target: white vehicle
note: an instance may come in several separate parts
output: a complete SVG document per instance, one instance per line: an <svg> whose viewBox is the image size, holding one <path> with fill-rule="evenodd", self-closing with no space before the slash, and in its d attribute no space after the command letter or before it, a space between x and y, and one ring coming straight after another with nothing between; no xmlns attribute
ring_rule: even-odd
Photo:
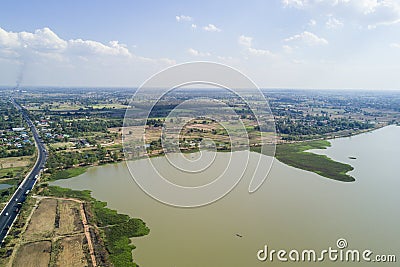
<svg viewBox="0 0 400 267"><path fill-rule="evenodd" d="M7 212L6 211L5 216L8 216L10 214Z"/></svg>

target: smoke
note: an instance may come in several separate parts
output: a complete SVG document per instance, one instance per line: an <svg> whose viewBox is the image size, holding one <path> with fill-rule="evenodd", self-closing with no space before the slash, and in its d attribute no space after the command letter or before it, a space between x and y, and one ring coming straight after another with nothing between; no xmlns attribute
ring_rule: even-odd
<svg viewBox="0 0 400 267"><path fill-rule="evenodd" d="M20 64L18 72L16 79L16 89L19 89L20 86L24 80L24 76L26 71L27 62L31 60L29 55L30 55L29 51L27 51L28 46L26 45L24 45L22 50L20 50L20 59L19 57Z"/></svg>
<svg viewBox="0 0 400 267"><path fill-rule="evenodd" d="M25 66L26 65L25 62L23 62L19 70L19 72L17 76L16 83L16 89L19 89L20 86L23 81L24 78Z"/></svg>

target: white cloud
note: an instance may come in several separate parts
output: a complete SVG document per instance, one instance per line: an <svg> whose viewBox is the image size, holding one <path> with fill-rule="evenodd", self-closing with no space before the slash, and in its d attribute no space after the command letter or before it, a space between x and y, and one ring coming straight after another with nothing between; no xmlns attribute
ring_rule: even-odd
<svg viewBox="0 0 400 267"><path fill-rule="evenodd" d="M373 29L379 26L388 26L400 23L400 0L282 0L282 5L285 7L294 8L304 10L314 10L314 12L323 13L336 13L344 16L348 19L357 21L360 25L369 29Z"/></svg>
<svg viewBox="0 0 400 267"><path fill-rule="evenodd" d="M316 26L317 24L316 20L312 19L308 22L309 27L310 26Z"/></svg>
<svg viewBox="0 0 400 267"><path fill-rule="evenodd" d="M34 32L35 33L23 32L16 33L12 32L8 32L1 28L0 29L0 47L7 48L16 49L21 48L28 48L36 50L45 51L51 51L62 50L67 47L67 41L61 39L53 32L48 28L39 29Z"/></svg>
<svg viewBox="0 0 400 267"><path fill-rule="evenodd" d="M380 4L378 0L338 0L336 1L336 5L338 5L343 4L351 7L354 8L360 12L364 13L362 14L367 14L374 13L379 6Z"/></svg>
<svg viewBox="0 0 400 267"><path fill-rule="evenodd" d="M197 25L195 24L191 24L191 28L194 29L198 28L197 27Z"/></svg>
<svg viewBox="0 0 400 267"><path fill-rule="evenodd" d="M241 35L238 39L238 43L245 48L246 51L250 54L256 56L271 56L274 54L269 51L270 50L258 49L254 48L252 42L253 42L253 38L248 36Z"/></svg>
<svg viewBox="0 0 400 267"><path fill-rule="evenodd" d="M108 45L103 44L99 42L88 40L77 39L75 40L68 40L68 48L71 52L81 54L107 55L114 56L125 56L130 57L132 56L125 44L121 44L117 41L110 41Z"/></svg>
<svg viewBox="0 0 400 267"><path fill-rule="evenodd" d="M397 20L391 20L387 21L377 22L378 23L368 25L367 28L371 30L372 29L374 29L380 26L387 26L394 25L400 23L400 19L395 19Z"/></svg>
<svg viewBox="0 0 400 267"><path fill-rule="evenodd" d="M136 55L131 52L126 45L122 44L117 41L111 41L108 43L103 43L91 40L76 39L66 40L61 38L54 32L48 28L39 29L32 32L11 32L0 28L0 63L2 59L7 61L9 65L0 64L0 69L24 66L32 73L32 79L43 84L50 80L54 80L58 77L60 82L63 78L66 83L70 83L74 81L92 79L93 83L99 83L104 82L106 84L129 80L132 75L126 73L135 71L144 73L147 68L153 71L142 78L145 78L155 71L159 71L162 68L175 64L175 61L167 58L149 58ZM141 81L136 82L138 85Z"/></svg>
<svg viewBox="0 0 400 267"><path fill-rule="evenodd" d="M180 16L176 16L175 18L177 22L186 21L192 21L193 19L192 17L184 15L178 15Z"/></svg>
<svg viewBox="0 0 400 267"><path fill-rule="evenodd" d="M340 20L337 19L332 16L329 16L328 20L327 20L326 24L325 24L328 29L335 29L342 28L344 25L344 23Z"/></svg>
<svg viewBox="0 0 400 267"><path fill-rule="evenodd" d="M391 42L390 47L395 48L396 48L400 49L400 43L392 43Z"/></svg>
<svg viewBox="0 0 400 267"><path fill-rule="evenodd" d="M189 48L187 51L190 55L195 56L202 57L209 56L212 55L208 52L199 52L199 51L192 48Z"/></svg>
<svg viewBox="0 0 400 267"><path fill-rule="evenodd" d="M240 36L238 41L240 45L242 45L246 47L250 47L252 46L252 42L253 38L251 37L246 36L242 35Z"/></svg>
<svg viewBox="0 0 400 267"><path fill-rule="evenodd" d="M260 56L271 56L273 55L269 50L257 49L250 47L249 46L248 50L251 55Z"/></svg>
<svg viewBox="0 0 400 267"><path fill-rule="evenodd" d="M341 4L349 8L357 13L363 15L359 19L365 23L367 23L367 29L373 29L379 26L388 26L400 23L400 0L337 0L339 5Z"/></svg>
<svg viewBox="0 0 400 267"><path fill-rule="evenodd" d="M34 33L26 32L21 32L17 33L4 31L6 30L0 28L0 49L5 49L12 51L21 56L28 53L35 54L39 53L43 55L48 54L57 54L66 56L79 55L99 55L122 56L130 57L132 56L125 44L121 44L117 41L111 41L107 44L103 44L97 41L77 39L68 40L63 40L48 28L38 29Z"/></svg>
<svg viewBox="0 0 400 267"><path fill-rule="evenodd" d="M284 51L284 52L288 53L292 53L293 51L293 47L292 47L288 45L283 45L282 47Z"/></svg>
<svg viewBox="0 0 400 267"><path fill-rule="evenodd" d="M373 13L377 11L382 7L391 7L395 6L399 4L398 0L282 0L283 7L289 7L301 9L321 6L330 7L335 7L342 6L354 9L364 14L368 14Z"/></svg>
<svg viewBox="0 0 400 267"><path fill-rule="evenodd" d="M208 24L208 25L203 27L203 30L210 32L221 32L221 29L217 27L213 24Z"/></svg>
<svg viewBox="0 0 400 267"><path fill-rule="evenodd" d="M282 0L282 2L284 6L284 7L288 7L303 8L307 6L308 4L308 0Z"/></svg>
<svg viewBox="0 0 400 267"><path fill-rule="evenodd" d="M295 35L285 39L283 40L287 42L295 41L299 41L311 46L320 45L327 45L328 43L328 41L326 39L319 37L316 35L310 32L306 31L303 32Z"/></svg>
<svg viewBox="0 0 400 267"><path fill-rule="evenodd" d="M363 13L366 14L375 12L376 8L380 5L379 0L282 0L283 7L288 7L302 9L315 7L319 6L334 7L343 5L344 6L354 8ZM394 0L385 0L381 2L389 1L389 2Z"/></svg>

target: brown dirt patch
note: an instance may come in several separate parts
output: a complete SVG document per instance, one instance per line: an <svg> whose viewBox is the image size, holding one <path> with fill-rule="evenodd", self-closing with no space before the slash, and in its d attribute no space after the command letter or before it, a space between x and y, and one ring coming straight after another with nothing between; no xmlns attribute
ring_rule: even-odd
<svg viewBox="0 0 400 267"><path fill-rule="evenodd" d="M39 242L28 243L21 246L18 251L13 264L14 267L24 266L47 267L50 261L51 243L50 241L41 241Z"/></svg>
<svg viewBox="0 0 400 267"><path fill-rule="evenodd" d="M20 157L16 157L0 158L0 166L2 166L2 168L21 167L25 167L29 165L31 163L32 157L33 156L24 156Z"/></svg>
<svg viewBox="0 0 400 267"><path fill-rule="evenodd" d="M80 211L79 213L80 204L76 202L68 200L58 200L58 226L56 230L58 234L62 235L71 233L76 232L83 232L83 226L81 222Z"/></svg>
<svg viewBox="0 0 400 267"><path fill-rule="evenodd" d="M25 233L23 237L27 240L36 240L51 237L53 233L54 229L56 213L57 203L57 199L42 199L40 202L38 207L33 214Z"/></svg>
<svg viewBox="0 0 400 267"><path fill-rule="evenodd" d="M77 267L84 266L88 266L88 263L85 257L84 250L83 246L86 239L84 235L78 235L71 237L66 237L59 240L60 251L57 257L55 266L64 267L72 266Z"/></svg>

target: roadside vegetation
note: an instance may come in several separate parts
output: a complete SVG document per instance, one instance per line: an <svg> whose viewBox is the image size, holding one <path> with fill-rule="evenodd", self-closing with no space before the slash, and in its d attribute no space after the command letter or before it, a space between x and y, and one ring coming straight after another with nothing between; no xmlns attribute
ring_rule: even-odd
<svg viewBox="0 0 400 267"><path fill-rule="evenodd" d="M5 238L1 248L0 249L0 266L5 266L9 259L14 249L14 248L18 241L26 224L27 219L33 208L36 201L30 197L28 197L25 202L21 207L21 211L14 224L10 231L9 235Z"/></svg>
<svg viewBox="0 0 400 267"><path fill-rule="evenodd" d="M35 160L35 156L27 156L23 157L18 157L0 158L0 187L2 187L0 190L0 207L3 208L3 203L7 202L25 176L33 165Z"/></svg>

